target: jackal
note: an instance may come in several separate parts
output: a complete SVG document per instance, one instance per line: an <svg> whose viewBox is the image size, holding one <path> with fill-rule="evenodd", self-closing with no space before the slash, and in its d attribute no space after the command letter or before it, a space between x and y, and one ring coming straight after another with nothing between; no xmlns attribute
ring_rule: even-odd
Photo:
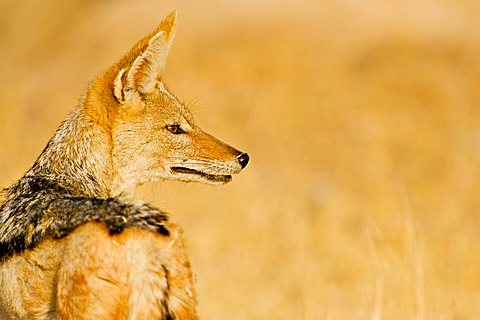
<svg viewBox="0 0 480 320"><path fill-rule="evenodd" d="M204 132L194 123L191 113L167 88L162 80L166 59L174 37L177 15L175 11L161 22L155 31L141 40L123 57L90 84L77 108L67 116L34 164L20 180L4 190L0 198L0 318L13 319L197 319L194 282L180 227L171 221L165 213L145 203L131 200L135 186L149 181L164 179L220 185L228 182L248 164L249 157Z"/></svg>

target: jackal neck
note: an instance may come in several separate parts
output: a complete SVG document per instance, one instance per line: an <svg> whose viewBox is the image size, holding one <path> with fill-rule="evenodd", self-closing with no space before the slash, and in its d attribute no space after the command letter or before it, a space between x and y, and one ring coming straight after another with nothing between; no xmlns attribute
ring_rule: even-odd
<svg viewBox="0 0 480 320"><path fill-rule="evenodd" d="M113 173L111 155L111 137L100 125L84 114L81 105L68 115L49 142L31 169L27 172L25 176L43 176L54 179L60 183L71 192L78 195L101 197L112 197Z"/></svg>

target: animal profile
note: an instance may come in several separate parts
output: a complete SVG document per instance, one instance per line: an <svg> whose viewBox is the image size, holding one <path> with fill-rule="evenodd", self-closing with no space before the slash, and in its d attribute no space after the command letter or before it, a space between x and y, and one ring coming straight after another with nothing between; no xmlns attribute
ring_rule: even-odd
<svg viewBox="0 0 480 320"><path fill-rule="evenodd" d="M231 181L249 162L249 156L224 143L200 129L187 108L169 91L162 78L175 34L178 13L174 12L163 20L153 32L138 42L127 54L101 74L88 86L79 104L65 119L31 168L17 181L2 191L0 198L0 319L197 319L194 277L185 247L182 229L163 212L153 206L133 198L134 188L144 183L161 179L221 185Z"/></svg>

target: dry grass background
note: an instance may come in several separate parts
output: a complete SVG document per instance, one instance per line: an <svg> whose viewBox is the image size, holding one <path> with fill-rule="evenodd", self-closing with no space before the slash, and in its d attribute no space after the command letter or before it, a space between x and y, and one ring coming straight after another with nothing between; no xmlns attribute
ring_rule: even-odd
<svg viewBox="0 0 480 320"><path fill-rule="evenodd" d="M480 4L475 0L369 1L348 0L328 1L175 1L3 1L0 13L0 184L6 186L21 176L36 158L63 117L74 107L85 84L123 54L135 41L152 29L172 8L180 11L177 39L171 53L166 79L174 93L191 105L198 122L206 130L252 155L249 167L229 185L220 188L164 182L142 187L138 195L169 211L184 227L197 276L201 318L205 319L480 319L480 60Z"/></svg>

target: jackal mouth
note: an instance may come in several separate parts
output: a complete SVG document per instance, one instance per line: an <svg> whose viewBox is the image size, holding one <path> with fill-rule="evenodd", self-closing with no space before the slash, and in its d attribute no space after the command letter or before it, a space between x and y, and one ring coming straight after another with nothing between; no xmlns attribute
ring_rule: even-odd
<svg viewBox="0 0 480 320"><path fill-rule="evenodd" d="M208 180L213 182L226 183L231 181L233 176L229 175L220 175L208 174L203 172L188 168L176 166L170 168L173 172L186 174L197 175L207 179Z"/></svg>

